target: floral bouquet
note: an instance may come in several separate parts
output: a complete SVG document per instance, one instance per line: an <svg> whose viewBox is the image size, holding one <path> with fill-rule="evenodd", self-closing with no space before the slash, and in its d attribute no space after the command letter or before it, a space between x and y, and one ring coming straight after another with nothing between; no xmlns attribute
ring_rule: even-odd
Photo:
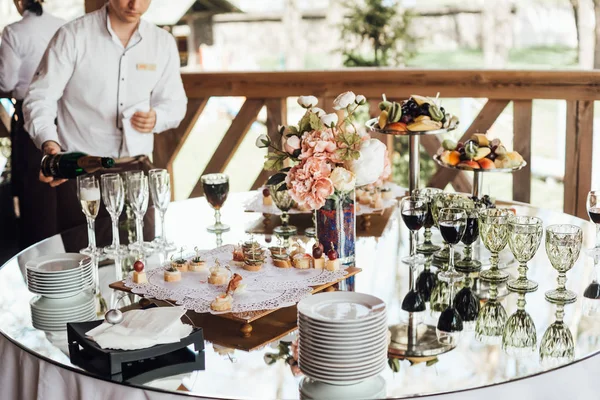
<svg viewBox="0 0 600 400"><path fill-rule="evenodd" d="M354 224L354 188L373 184L378 181L387 179L391 173L385 146L380 140L373 139L366 133L359 132L354 122L354 116L358 108L367 104L366 98L349 91L339 95L333 102L333 108L338 112L328 114L317 106L318 101L315 96L300 96L297 101L306 111L297 126L280 126L278 132L281 137L281 144L276 144L266 135L261 135L256 142L258 147L270 149L270 153L266 156L265 169L278 171L267 181L269 185L280 185L278 190L288 190L291 197L300 207L324 211L334 211L322 219L322 225L317 211L317 231L322 245L335 247L339 254L347 254L344 243L340 242L339 224ZM326 225L328 218L337 224L337 234L325 235L330 230ZM353 255L354 236L348 241L348 249ZM284 167L287 159L291 166Z"/></svg>

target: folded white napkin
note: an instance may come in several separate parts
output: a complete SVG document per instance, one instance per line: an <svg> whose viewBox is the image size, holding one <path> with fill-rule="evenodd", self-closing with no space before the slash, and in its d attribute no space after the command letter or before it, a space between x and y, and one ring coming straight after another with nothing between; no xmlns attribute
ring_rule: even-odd
<svg viewBox="0 0 600 400"><path fill-rule="evenodd" d="M146 112L150 110L150 100L146 100L133 105L122 112L123 117L122 122L124 138L122 156L128 156L147 155L152 153L154 136L150 133L142 133L136 130L131 124L131 118L135 112L139 111Z"/></svg>
<svg viewBox="0 0 600 400"><path fill-rule="evenodd" d="M86 335L96 342L102 349L106 348L122 350L131 350L147 348L158 344L173 343L189 335L193 329L191 325L183 324L180 319L187 311L181 307L159 307L146 310L131 310L123 313L124 320L119 324L115 325L104 323L86 333Z"/></svg>

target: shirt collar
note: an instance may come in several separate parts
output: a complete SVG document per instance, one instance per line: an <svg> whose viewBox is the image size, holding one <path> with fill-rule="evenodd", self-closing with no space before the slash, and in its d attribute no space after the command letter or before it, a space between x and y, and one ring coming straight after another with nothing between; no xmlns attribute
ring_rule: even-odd
<svg viewBox="0 0 600 400"><path fill-rule="evenodd" d="M112 28L110 23L110 19L108 15L108 5L104 5L104 11L100 14L104 17L107 30L113 41L123 49L123 44L116 34ZM144 21L140 19L138 26L129 41L126 50L134 46L140 42L143 38L141 32L143 29L143 25Z"/></svg>

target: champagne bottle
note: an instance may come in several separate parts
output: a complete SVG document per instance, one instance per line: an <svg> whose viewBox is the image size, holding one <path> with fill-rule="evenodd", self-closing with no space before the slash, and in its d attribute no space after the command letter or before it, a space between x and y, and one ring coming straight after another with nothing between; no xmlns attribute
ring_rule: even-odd
<svg viewBox="0 0 600 400"><path fill-rule="evenodd" d="M110 168L114 166L115 162L113 158L91 156L77 152L72 153L64 153L53 155L45 155L41 161L41 170L44 176L62 179L72 179L87 173L92 173L105 168Z"/></svg>

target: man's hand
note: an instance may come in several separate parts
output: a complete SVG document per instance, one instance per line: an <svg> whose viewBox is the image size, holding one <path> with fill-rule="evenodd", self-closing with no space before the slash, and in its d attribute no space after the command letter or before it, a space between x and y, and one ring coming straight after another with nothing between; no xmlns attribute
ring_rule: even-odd
<svg viewBox="0 0 600 400"><path fill-rule="evenodd" d="M42 147L42 150L45 155L52 155L60 153L61 149L57 142L51 141L45 141ZM55 187L67 181L66 179L60 179L56 180L52 177L45 177L41 171L39 173L39 179L41 182L48 183L51 187Z"/></svg>
<svg viewBox="0 0 600 400"><path fill-rule="evenodd" d="M150 109L150 111L146 112L137 111L133 115L131 119L131 124L133 128L142 133L152 133L153 130L156 124L156 112L154 109Z"/></svg>

